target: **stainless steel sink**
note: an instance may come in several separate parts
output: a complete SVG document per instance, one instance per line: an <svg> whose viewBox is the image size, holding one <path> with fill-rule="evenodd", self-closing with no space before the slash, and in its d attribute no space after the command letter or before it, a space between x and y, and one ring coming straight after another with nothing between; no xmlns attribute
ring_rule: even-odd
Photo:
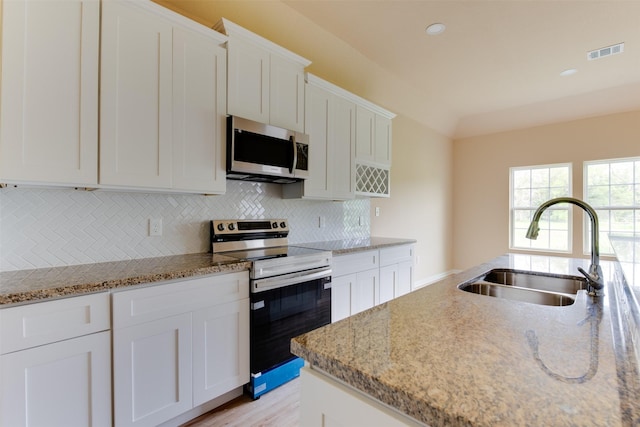
<svg viewBox="0 0 640 427"><path fill-rule="evenodd" d="M532 290L523 288L519 288L507 285L502 285L483 282L475 282L461 285L460 287L463 291L500 298L525 302L536 304L554 306L566 306L575 303L575 298L569 295L550 292Z"/></svg>
<svg viewBox="0 0 640 427"><path fill-rule="evenodd" d="M587 288L586 280L580 277L534 273L509 269L494 269L483 275L459 285L459 289L471 293L543 305L558 306L567 306L575 302L577 292Z"/></svg>
<svg viewBox="0 0 640 427"><path fill-rule="evenodd" d="M515 287L531 289L575 295L578 291L587 289L586 279L582 277L534 273L508 269L495 269L488 272L483 278L484 281L504 285L515 286Z"/></svg>

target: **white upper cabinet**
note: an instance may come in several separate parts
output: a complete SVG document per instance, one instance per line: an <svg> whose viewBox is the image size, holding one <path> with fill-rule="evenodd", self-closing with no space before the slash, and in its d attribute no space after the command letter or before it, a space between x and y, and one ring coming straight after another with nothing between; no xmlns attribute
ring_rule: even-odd
<svg viewBox="0 0 640 427"><path fill-rule="evenodd" d="M230 36L227 47L228 55L228 94L227 108L228 114L235 115L256 121L300 132L304 132L304 70L311 62L307 60L223 18L213 28Z"/></svg>
<svg viewBox="0 0 640 427"><path fill-rule="evenodd" d="M172 28L171 23L148 11L126 2L106 1L102 5L101 110L100 143L100 183L104 185L162 188L171 188L172 109Z"/></svg>
<svg viewBox="0 0 640 427"><path fill-rule="evenodd" d="M367 161L371 162L374 160L375 144L375 113L365 107L358 105L356 109L356 158L360 161Z"/></svg>
<svg viewBox="0 0 640 427"><path fill-rule="evenodd" d="M312 199L346 200L355 198L355 103L347 98L351 95L342 89L311 74L307 73L307 82L305 90L305 131L309 136L309 150L310 166L309 177L303 182L283 186L283 197L288 198L302 197Z"/></svg>
<svg viewBox="0 0 640 427"><path fill-rule="evenodd" d="M334 109L334 102L333 95L320 87L309 84L306 88L305 112L306 116L305 129L309 136L310 175L303 183L304 189L304 196L308 198L330 199L332 195L331 143L333 136L333 121L332 116Z"/></svg>
<svg viewBox="0 0 640 427"><path fill-rule="evenodd" d="M305 84L304 77L304 66L276 54L270 55L270 83L269 110L270 118L269 120L272 125L302 132L304 131Z"/></svg>
<svg viewBox="0 0 640 427"><path fill-rule="evenodd" d="M356 131L355 127L356 119L356 103L336 95L335 99L334 124L333 128L334 134L333 142L332 165L331 165L333 180L333 198L339 200L353 199L355 196L355 139Z"/></svg>
<svg viewBox="0 0 640 427"><path fill-rule="evenodd" d="M172 188L214 194L224 193L226 189L225 140L226 130L226 50L209 38L183 29L174 28L173 39L173 175Z"/></svg>
<svg viewBox="0 0 640 427"><path fill-rule="evenodd" d="M74 0L59 2L13 0L2 2L2 87L0 129L0 182L44 183L77 186L93 186L97 183L98 151L98 79L100 4L98 0Z"/></svg>
<svg viewBox="0 0 640 427"><path fill-rule="evenodd" d="M358 105L356 123L357 128L356 135L356 162L373 163L382 167L391 167L391 162L392 137L391 124L391 120L395 115L384 110L376 111L367 106L362 105Z"/></svg>
<svg viewBox="0 0 640 427"><path fill-rule="evenodd" d="M390 197L390 177L392 142L392 120L396 115L367 101L357 104L356 111L356 185L355 192L357 196L378 197Z"/></svg>
<svg viewBox="0 0 640 427"><path fill-rule="evenodd" d="M269 123L269 106L270 56L268 52L258 46L246 42L240 39L230 38L228 42L228 90L227 109L229 114L235 115L264 123Z"/></svg>
<svg viewBox="0 0 640 427"><path fill-rule="evenodd" d="M117 1L102 2L102 46L101 67L100 185L106 186L160 189L216 194L225 192L224 147L226 89L225 79L226 53L219 45L227 39L214 31L191 21L151 2Z"/></svg>
<svg viewBox="0 0 640 427"><path fill-rule="evenodd" d="M391 118L380 115L375 115L374 156L374 162L386 165L391 166L392 131L391 130Z"/></svg>

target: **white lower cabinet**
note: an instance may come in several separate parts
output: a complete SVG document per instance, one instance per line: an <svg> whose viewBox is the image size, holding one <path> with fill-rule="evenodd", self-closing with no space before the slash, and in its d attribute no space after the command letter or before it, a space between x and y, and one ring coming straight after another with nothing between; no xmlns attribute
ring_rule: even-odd
<svg viewBox="0 0 640 427"><path fill-rule="evenodd" d="M332 294L332 323L398 297L412 291L414 261L413 260L413 243L374 250L334 256L333 261Z"/></svg>
<svg viewBox="0 0 640 427"><path fill-rule="evenodd" d="M412 291L414 261L413 261L414 245L401 245L388 248L380 249L380 303L385 302L408 293Z"/></svg>
<svg viewBox="0 0 640 427"><path fill-rule="evenodd" d="M332 277L331 313L332 323L350 316L351 314L351 289L355 284L357 277L355 273L354 274L344 275L337 277Z"/></svg>
<svg viewBox="0 0 640 427"><path fill-rule="evenodd" d="M194 406L200 405L221 395L226 392L247 382L249 377L249 344L248 340L249 322L249 303L244 299L199 310L193 313L193 394Z"/></svg>
<svg viewBox="0 0 640 427"><path fill-rule="evenodd" d="M365 271L359 272L356 275L356 280L351 289L352 298L351 299L351 315L355 314L373 307L379 303L379 293L380 289L379 272L377 268Z"/></svg>
<svg viewBox="0 0 640 427"><path fill-rule="evenodd" d="M155 425L175 417L192 408L191 345L191 314L187 313L144 323L114 331L114 396L115 422L116 426Z"/></svg>
<svg viewBox="0 0 640 427"><path fill-rule="evenodd" d="M140 289L113 293L113 345L114 417L116 426L155 426L170 420L225 393L241 386L249 381L249 285L247 271L170 282Z"/></svg>
<svg viewBox="0 0 640 427"><path fill-rule="evenodd" d="M425 426L405 415L398 412L358 391L351 388L308 367L301 369L300 425L307 427L356 427L383 426L388 427L411 426Z"/></svg>
<svg viewBox="0 0 640 427"><path fill-rule="evenodd" d="M379 250L372 250L350 254L334 256L332 260L332 323L372 307L378 303L379 295Z"/></svg>
<svg viewBox="0 0 640 427"><path fill-rule="evenodd" d="M111 344L108 293L91 295L25 305L0 310L0 427L24 426L111 426Z"/></svg>

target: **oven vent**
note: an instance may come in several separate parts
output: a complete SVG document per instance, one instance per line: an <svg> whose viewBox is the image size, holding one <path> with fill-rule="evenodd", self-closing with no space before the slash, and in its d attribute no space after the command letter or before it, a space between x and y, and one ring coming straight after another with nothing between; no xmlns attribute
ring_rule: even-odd
<svg viewBox="0 0 640 427"><path fill-rule="evenodd" d="M599 59L604 57L621 53L624 51L624 43L617 44L590 51L587 54L587 59L592 60Z"/></svg>

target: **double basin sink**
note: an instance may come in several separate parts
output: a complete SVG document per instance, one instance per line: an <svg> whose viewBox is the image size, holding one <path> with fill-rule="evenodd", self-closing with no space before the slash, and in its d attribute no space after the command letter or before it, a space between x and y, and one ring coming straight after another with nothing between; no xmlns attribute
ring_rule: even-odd
<svg viewBox="0 0 640 427"><path fill-rule="evenodd" d="M493 269L483 275L459 285L458 288L467 292L511 300L551 306L565 306L573 304L576 299L578 291L587 289L586 279L581 277L528 272L510 269Z"/></svg>

